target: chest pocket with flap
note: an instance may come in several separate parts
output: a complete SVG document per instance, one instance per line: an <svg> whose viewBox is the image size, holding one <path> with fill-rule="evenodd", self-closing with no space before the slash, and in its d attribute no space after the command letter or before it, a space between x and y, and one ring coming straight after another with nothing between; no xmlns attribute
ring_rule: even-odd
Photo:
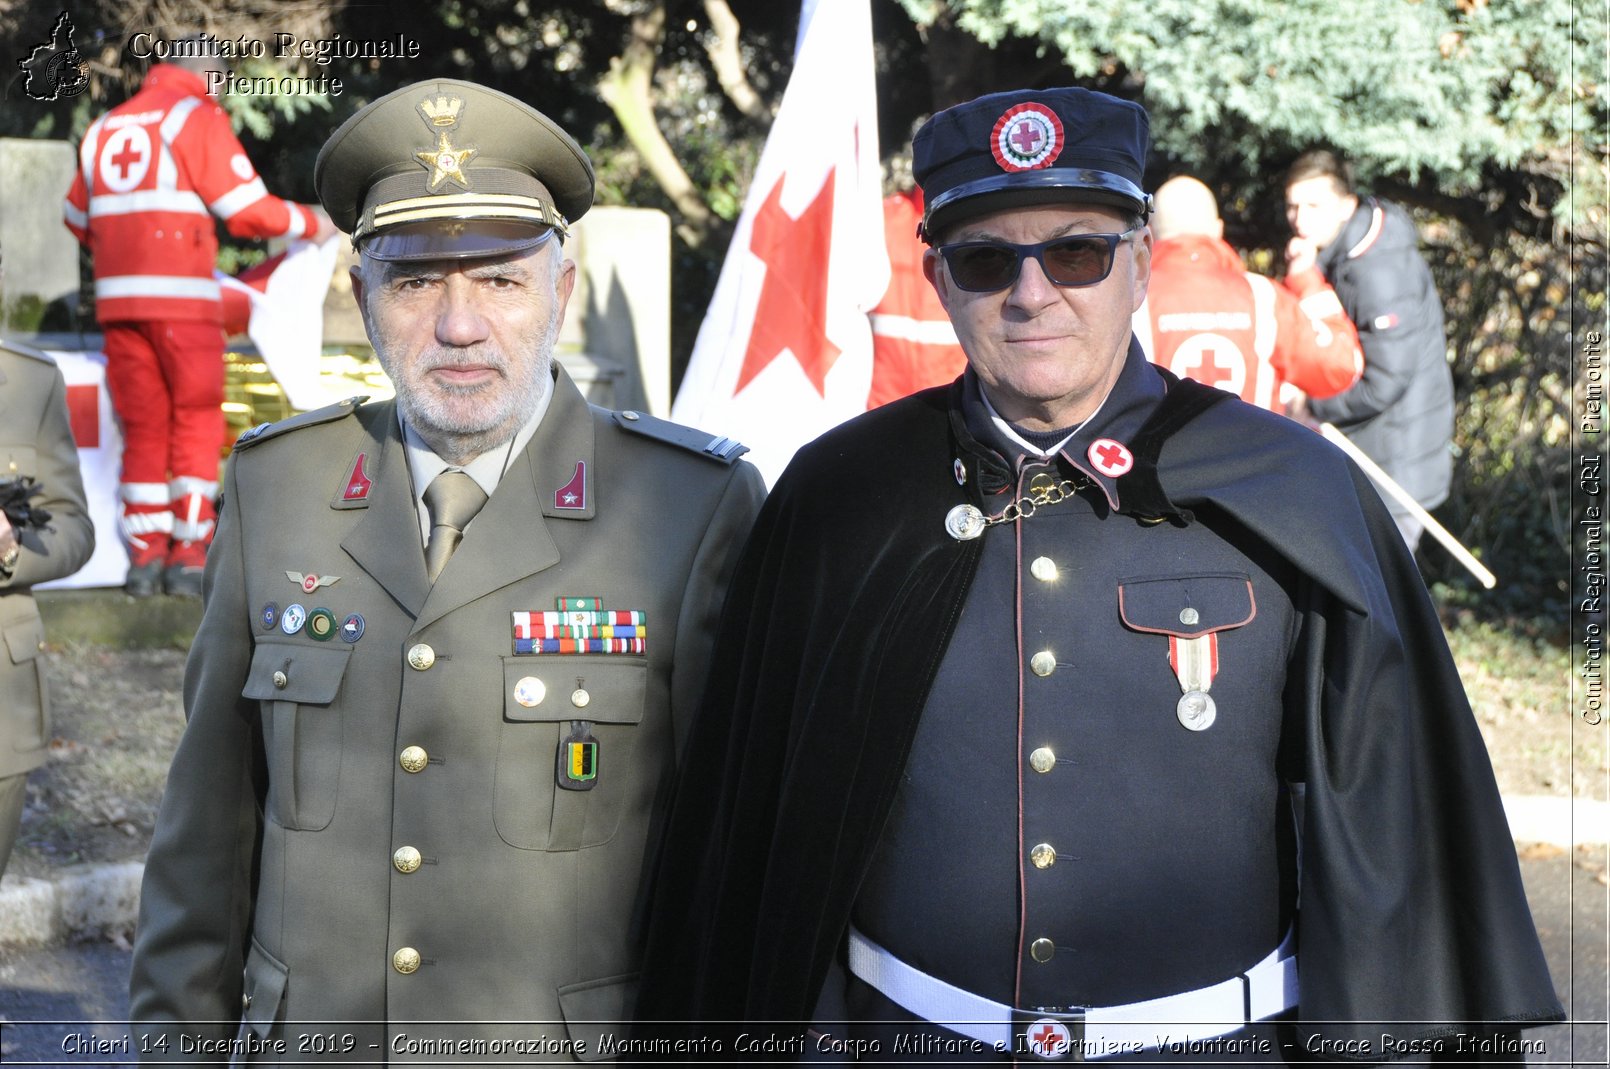
<svg viewBox="0 0 1610 1069"><path fill-rule="evenodd" d="M262 702L262 720L269 775L267 807L271 819L288 830L321 831L333 818L338 791L342 744L342 717L329 706L335 701L352 651L348 646L319 646L261 641L255 651L242 696Z"/></svg>
<svg viewBox="0 0 1610 1069"><path fill-rule="evenodd" d="M1118 607L1121 620L1131 630L1188 638L1239 628L1251 622L1256 613L1252 582L1245 574L1210 574L1170 577L1134 577L1121 579L1118 584Z"/></svg>
<svg viewBox="0 0 1610 1069"><path fill-rule="evenodd" d="M494 785L494 818L499 837L520 849L563 851L601 845L614 836L626 806L648 774L634 760L645 710L649 669L644 659L615 656L505 656L502 719ZM579 726L596 741L596 784L589 790L570 790L559 786L557 764L561 742Z"/></svg>

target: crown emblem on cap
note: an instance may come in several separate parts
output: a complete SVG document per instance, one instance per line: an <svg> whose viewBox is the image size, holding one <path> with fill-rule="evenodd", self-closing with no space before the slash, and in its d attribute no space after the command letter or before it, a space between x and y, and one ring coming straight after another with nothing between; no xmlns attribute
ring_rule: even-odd
<svg viewBox="0 0 1610 1069"><path fill-rule="evenodd" d="M419 108L426 121L434 127L449 127L456 123L464 102L461 98L442 95L433 100L428 99L420 103Z"/></svg>

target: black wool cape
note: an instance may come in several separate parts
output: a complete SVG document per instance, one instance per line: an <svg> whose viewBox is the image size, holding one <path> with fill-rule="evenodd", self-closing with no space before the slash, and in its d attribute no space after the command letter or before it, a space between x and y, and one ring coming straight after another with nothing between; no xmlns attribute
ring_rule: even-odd
<svg viewBox="0 0 1610 1069"><path fill-rule="evenodd" d="M984 540L958 541L945 533L945 513L965 500L992 514L980 485L1005 474L1000 458L974 441L960 419L961 380L876 409L826 434L799 452L767 500L730 587L706 700L692 729L659 866L638 1014L642 1036L661 1043L727 1037L771 1022L782 1036L799 1036L845 936L853 902L889 811L918 720L974 576ZM1166 431L1150 493L1141 478L1119 483L1120 513L1107 522L1134 524L1148 513L1190 523L1193 509L1224 510L1303 573L1297 606L1303 627L1287 686L1288 722L1299 724L1307 790L1300 873L1298 1040L1321 1056L1382 1060L1384 1036L1405 1044L1453 1034L1485 1036L1563 1017L1530 916L1492 769L1424 583L1389 514L1364 474L1339 451L1299 424L1229 399ZM1201 389L1158 371L1170 380L1171 401ZM959 457L974 474L959 487L952 464Z"/></svg>

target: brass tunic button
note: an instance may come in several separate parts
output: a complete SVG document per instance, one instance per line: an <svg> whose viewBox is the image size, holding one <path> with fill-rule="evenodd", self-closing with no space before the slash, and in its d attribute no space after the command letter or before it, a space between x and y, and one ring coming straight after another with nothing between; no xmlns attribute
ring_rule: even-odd
<svg viewBox="0 0 1610 1069"><path fill-rule="evenodd" d="M412 873L418 870L422 862L420 852L412 846L404 846L397 849L393 855L393 862L396 869L400 872L406 874Z"/></svg>
<svg viewBox="0 0 1610 1069"><path fill-rule="evenodd" d="M427 765L428 757L426 750L418 746L408 746L401 752L399 760L401 766L406 772L417 773L423 770Z"/></svg>
<svg viewBox="0 0 1610 1069"><path fill-rule="evenodd" d="M272 678L273 685L277 689L284 689L288 684L288 677L284 671L274 671Z"/></svg>
<svg viewBox="0 0 1610 1069"><path fill-rule="evenodd" d="M574 707L579 708L585 708L590 702L590 695L588 691L579 687L572 694L570 699Z"/></svg>
<svg viewBox="0 0 1610 1069"><path fill-rule="evenodd" d="M1029 759L1031 768L1038 773L1049 773L1055 765L1056 759L1054 752L1048 747L1040 747L1031 752Z"/></svg>
<svg viewBox="0 0 1610 1069"><path fill-rule="evenodd" d="M1036 868L1043 869L1049 868L1055 863L1057 856L1055 849L1048 844L1042 843L1033 847L1030 852L1030 860Z"/></svg>
<svg viewBox="0 0 1610 1069"><path fill-rule="evenodd" d="M1033 560L1030 565L1030 571L1032 576L1039 581L1049 583L1055 581L1059 574L1057 566L1049 557L1041 556Z"/></svg>
<svg viewBox="0 0 1610 1069"><path fill-rule="evenodd" d="M435 652L429 644L419 643L408 650L407 661L412 668L419 671L426 671L434 665L436 658Z"/></svg>
<svg viewBox="0 0 1610 1069"><path fill-rule="evenodd" d="M252 997L250 994L243 994L242 999L242 1009L247 1010L251 1007Z"/></svg>
<svg viewBox="0 0 1610 1069"><path fill-rule="evenodd" d="M403 947L395 952L392 959L393 968L399 973L405 975L411 974L419 969L421 962L421 956L415 948L409 947Z"/></svg>
<svg viewBox="0 0 1610 1069"><path fill-rule="evenodd" d="M1055 946L1052 940L1043 937L1032 941L1030 948L1030 955L1033 960L1039 963L1045 963L1051 960L1055 952Z"/></svg>
<svg viewBox="0 0 1610 1069"><path fill-rule="evenodd" d="M1199 613L1195 608L1187 607L1180 612L1179 617L1181 623L1188 626L1197 624L1200 619Z"/></svg>
<svg viewBox="0 0 1610 1069"><path fill-rule="evenodd" d="M1030 662L1030 666L1035 675L1042 677L1050 676L1056 670L1056 659L1054 654L1048 650L1043 650L1034 654Z"/></svg>

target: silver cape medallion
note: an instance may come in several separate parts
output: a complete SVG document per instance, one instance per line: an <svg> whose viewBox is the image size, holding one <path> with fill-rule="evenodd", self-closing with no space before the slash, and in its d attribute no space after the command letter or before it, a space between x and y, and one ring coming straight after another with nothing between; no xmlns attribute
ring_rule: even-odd
<svg viewBox="0 0 1610 1069"><path fill-rule="evenodd" d="M979 537L987 526L982 512L976 507L970 504L960 504L951 509L945 517L945 529L950 536L957 540L970 540Z"/></svg>

